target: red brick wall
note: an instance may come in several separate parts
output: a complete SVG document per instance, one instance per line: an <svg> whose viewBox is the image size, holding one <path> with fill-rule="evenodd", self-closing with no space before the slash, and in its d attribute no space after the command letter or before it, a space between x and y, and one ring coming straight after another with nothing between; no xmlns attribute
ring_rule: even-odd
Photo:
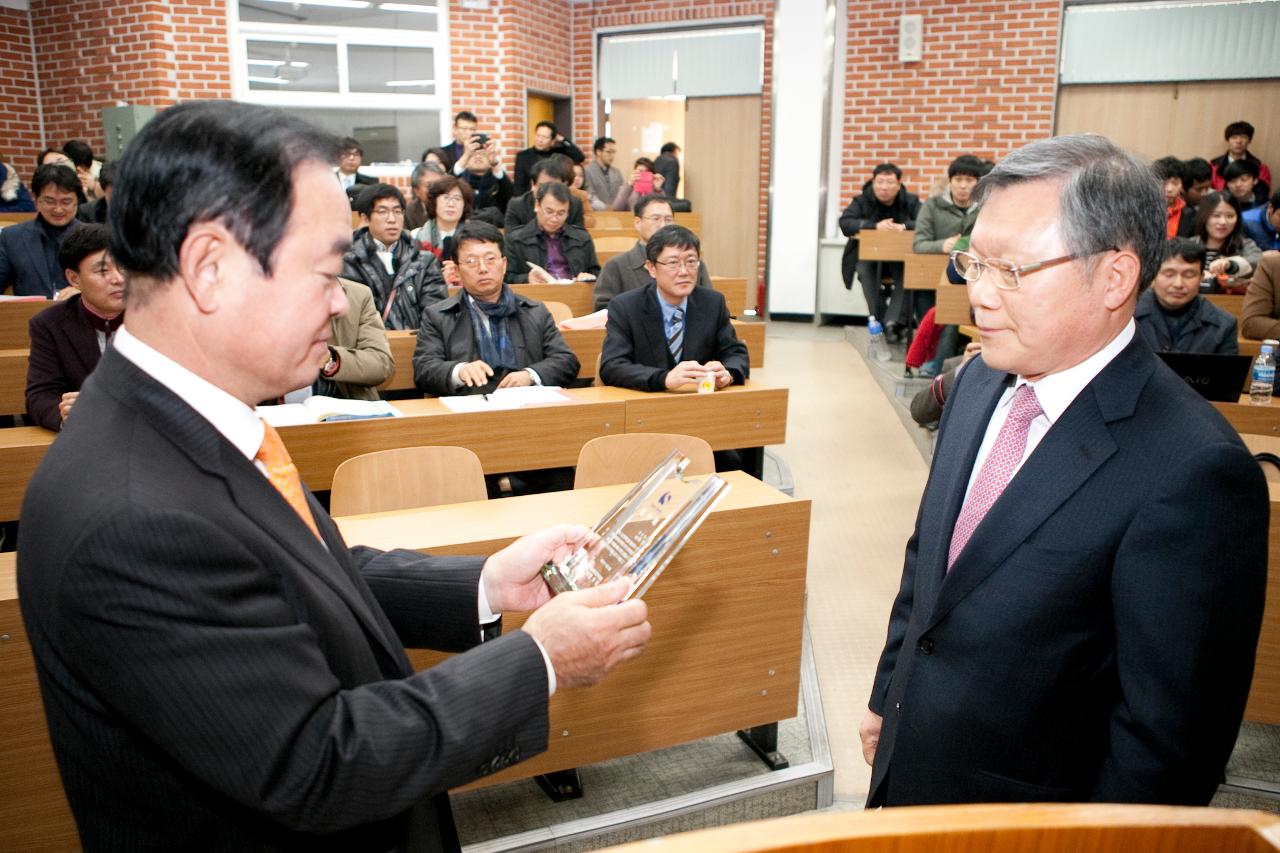
<svg viewBox="0 0 1280 853"><path fill-rule="evenodd" d="M649 25L659 28L675 23L691 23L719 18L763 17L765 30L764 49L764 77L761 117L761 166L759 182L757 245L758 280L763 282L767 254L768 174L771 153L772 47L773 0L587 0L572 4L572 43L574 138L590 155L589 146L596 134L596 84L591 72L597 28Z"/></svg>
<svg viewBox="0 0 1280 853"><path fill-rule="evenodd" d="M924 15L924 60L902 64L897 55L898 16L905 10L900 0L861 0L848 6L841 204L847 204L869 178L873 165L888 160L902 166L907 187L923 196L953 158L965 152L992 160L1025 143L1052 135L1058 39L1061 22L1059 0L953 3L946 0L916 0L907 11Z"/></svg>
<svg viewBox="0 0 1280 853"><path fill-rule="evenodd" d="M36 85L32 60L30 20L27 12L0 7L0 105L0 158L14 166L25 184L29 184L35 165L35 158L42 145L40 137Z"/></svg>

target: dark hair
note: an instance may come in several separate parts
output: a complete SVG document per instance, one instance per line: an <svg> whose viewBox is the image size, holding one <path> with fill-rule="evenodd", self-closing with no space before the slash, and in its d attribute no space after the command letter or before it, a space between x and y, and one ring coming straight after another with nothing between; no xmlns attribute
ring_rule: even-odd
<svg viewBox="0 0 1280 853"><path fill-rule="evenodd" d="M697 236L686 227L674 224L664 226L656 231L646 244L646 258L651 262L656 263L663 250L668 247L673 247L677 249L687 249L691 248L700 255L700 242Z"/></svg>
<svg viewBox="0 0 1280 853"><path fill-rule="evenodd" d="M69 230L58 249L58 260L60 269L79 272L79 265L86 257L109 248L110 232L106 225L97 223L82 223L76 227Z"/></svg>
<svg viewBox="0 0 1280 853"><path fill-rule="evenodd" d="M566 184L571 181L571 177L566 176L564 161L559 156L553 155L536 161L530 172L530 183L535 185L541 175L546 174L551 177Z"/></svg>
<svg viewBox="0 0 1280 853"><path fill-rule="evenodd" d="M595 140L593 147L593 152L597 152L603 150L606 146L606 145L611 143L616 144L616 140L610 137L602 136Z"/></svg>
<svg viewBox="0 0 1280 853"><path fill-rule="evenodd" d="M37 168L33 176L31 184L31 193L33 198L38 197L46 186L53 186L68 192L76 193L80 191L81 185L77 174L71 167L60 164L46 164Z"/></svg>
<svg viewBox="0 0 1280 853"><path fill-rule="evenodd" d="M641 156L636 159L633 165L633 169L644 165L650 172L654 171L654 162L649 158Z"/></svg>
<svg viewBox="0 0 1280 853"><path fill-rule="evenodd" d="M1214 191L1205 195L1197 208L1194 223L1194 233L1203 244L1208 246L1207 223L1220 203L1227 203L1236 212L1236 224L1231 234L1226 238L1218 251L1220 255L1225 256L1239 253L1242 249L1244 237L1242 207L1238 200L1227 191Z"/></svg>
<svg viewBox="0 0 1280 853"><path fill-rule="evenodd" d="M428 190L426 205L427 220L434 220L436 216L436 203L438 198L454 189L458 189L463 198L464 205L460 221L466 221L472 213L474 202L474 191L468 182L452 175L448 175L434 182Z"/></svg>
<svg viewBox="0 0 1280 853"><path fill-rule="evenodd" d="M549 129L553 137L554 138L558 133L557 127L553 122L546 120L541 120L535 126L535 133L538 128L545 127Z"/></svg>
<svg viewBox="0 0 1280 853"><path fill-rule="evenodd" d="M59 155L67 156L62 150L51 146L42 149L36 159L37 166L44 165L43 161L46 156L51 153L61 154Z"/></svg>
<svg viewBox="0 0 1280 853"><path fill-rule="evenodd" d="M419 162L426 162L428 154L434 154L442 163L448 160L448 156L442 147L429 147L423 151Z"/></svg>
<svg viewBox="0 0 1280 853"><path fill-rule="evenodd" d="M567 186L562 183L547 183L536 188L535 195L536 202L541 203L545 197L549 195L553 198L565 204L570 204L571 195Z"/></svg>
<svg viewBox="0 0 1280 853"><path fill-rule="evenodd" d="M984 162L975 156L966 154L955 158L948 167L947 175L949 179L957 175L964 175L980 179L990 170Z"/></svg>
<svg viewBox="0 0 1280 853"><path fill-rule="evenodd" d="M1251 143L1254 136L1255 130L1254 126L1250 123L1242 120L1232 122L1226 126L1224 133L1224 139L1228 139L1232 136L1237 135L1246 135Z"/></svg>
<svg viewBox="0 0 1280 853"><path fill-rule="evenodd" d="M1183 161L1183 164L1188 186L1196 183L1200 183L1212 180L1212 167L1208 160L1198 157Z"/></svg>
<svg viewBox="0 0 1280 853"><path fill-rule="evenodd" d="M1153 162L1153 170L1157 178L1163 182L1173 178L1178 178L1186 187L1187 183L1187 171L1186 164L1178 158L1171 156L1166 156Z"/></svg>
<svg viewBox="0 0 1280 853"><path fill-rule="evenodd" d="M633 208L634 215L642 218L648 206L656 202L666 204L670 209L671 205L670 198L660 193L648 193L640 197L636 202Z"/></svg>
<svg viewBox="0 0 1280 853"><path fill-rule="evenodd" d="M118 170L118 161L112 161L103 165L98 176L98 182L102 189L106 189L114 184Z"/></svg>
<svg viewBox="0 0 1280 853"><path fill-rule="evenodd" d="M447 175L441 164L421 161L413 167L410 177L410 187L414 190L427 174Z"/></svg>
<svg viewBox="0 0 1280 853"><path fill-rule="evenodd" d="M1280 189L1277 189L1271 196L1268 201L1269 206L1271 207L1273 211L1280 211Z"/></svg>
<svg viewBox="0 0 1280 853"><path fill-rule="evenodd" d="M878 165L873 169L872 179L881 174L892 174L900 181L902 177L902 170L894 164L886 162Z"/></svg>
<svg viewBox="0 0 1280 853"><path fill-rule="evenodd" d="M1207 254L1206 246L1201 242L1190 238L1178 237L1167 241L1165 246L1163 263L1173 258L1178 257L1190 263L1198 264L1202 270Z"/></svg>
<svg viewBox="0 0 1280 853"><path fill-rule="evenodd" d="M351 150L357 151L363 158L364 152L361 143L353 137L348 136L341 139L339 146L339 153L344 153Z"/></svg>
<svg viewBox="0 0 1280 853"><path fill-rule="evenodd" d="M672 153L680 149L680 145L672 141L664 144L660 149L660 154L665 154Z"/></svg>
<svg viewBox="0 0 1280 853"><path fill-rule="evenodd" d="M402 193L397 187L384 183L379 183L365 187L357 197L352 209L356 212L368 217L372 215L373 206L381 199L392 198L399 202L403 209L406 205L405 199Z"/></svg>
<svg viewBox="0 0 1280 853"><path fill-rule="evenodd" d="M453 238L453 245L455 253L460 253L462 247L468 242L482 242L488 244L495 244L501 248L503 244L503 235L495 226L481 220L469 220L455 231Z"/></svg>
<svg viewBox="0 0 1280 853"><path fill-rule="evenodd" d="M469 111L464 110L459 112L454 116L453 123L455 125L462 120L466 120L475 123L479 123L476 115Z"/></svg>
<svg viewBox="0 0 1280 853"><path fill-rule="evenodd" d="M82 140L69 140L62 148L63 153L67 155L77 167L84 168L91 168L94 160L93 152L88 143Z"/></svg>
<svg viewBox="0 0 1280 853"><path fill-rule="evenodd" d="M273 108L221 100L189 102L169 107L147 123L129 144L119 162L118 182L108 209L112 257L129 274L128 299L135 306L147 297L138 289L137 276L164 283L178 274L179 250L191 226L206 222L220 222L268 274L294 208L294 174L299 165L312 160L327 166L337 157L337 139L303 120Z"/></svg>
<svg viewBox="0 0 1280 853"><path fill-rule="evenodd" d="M1224 182L1228 182L1244 175L1251 176L1256 182L1260 177L1260 171L1257 163L1246 159L1240 159L1228 163L1221 173Z"/></svg>

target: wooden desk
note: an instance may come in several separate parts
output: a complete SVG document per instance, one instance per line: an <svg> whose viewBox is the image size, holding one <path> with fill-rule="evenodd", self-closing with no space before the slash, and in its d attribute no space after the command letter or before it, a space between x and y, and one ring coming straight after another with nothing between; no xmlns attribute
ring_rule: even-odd
<svg viewBox="0 0 1280 853"><path fill-rule="evenodd" d="M1280 436L1280 402L1273 398L1270 406L1256 406L1251 404L1247 394L1243 394L1238 402L1230 403L1211 403L1241 435Z"/></svg>
<svg viewBox="0 0 1280 853"><path fill-rule="evenodd" d="M28 322L35 314L56 303L52 300L29 301L25 300L0 300L0 349L29 349L30 341L28 330Z"/></svg>
<svg viewBox="0 0 1280 853"><path fill-rule="evenodd" d="M1270 516L1268 546L1268 574L1263 618L1256 656L1253 680L1245 711L1245 720L1271 725L1280 725L1280 484L1270 482Z"/></svg>
<svg viewBox="0 0 1280 853"><path fill-rule="evenodd" d="M601 685L590 689L560 691L550 701L550 744L546 753L478 783L488 785L646 751L794 716L797 705L810 502L792 499L739 472L729 472L730 492L647 595L654 636L642 656L617 668ZM76 834L51 752L28 641L18 612L13 553L0 555L0 666L0 765L10 770L0 776L0 850L77 850ZM442 554L489 554L525 533L565 520L592 524L626 491L626 485L338 519L348 544L416 548ZM412 650L415 666L426 667L444 656ZM523 622L517 614L506 618L507 631Z"/></svg>
<svg viewBox="0 0 1280 853"><path fill-rule="evenodd" d="M1229 294L1204 294L1205 298L1210 302L1218 307L1231 314L1240 322L1242 315L1242 311L1245 295Z"/></svg>
<svg viewBox="0 0 1280 853"><path fill-rule="evenodd" d="M18 414L25 412L25 391L28 356L28 349L2 349L0 353L0 414Z"/></svg>
<svg viewBox="0 0 1280 853"><path fill-rule="evenodd" d="M935 321L940 324L949 324L962 325L971 323L970 308L967 292L967 287L959 285L939 284L936 290L936 298Z"/></svg>
<svg viewBox="0 0 1280 853"><path fill-rule="evenodd" d="M912 253L914 231L864 229L857 233L859 261L905 261L908 254Z"/></svg>
<svg viewBox="0 0 1280 853"><path fill-rule="evenodd" d="M945 276L946 270L949 263L949 256L945 254L920 254L911 252L904 263L904 290L937 290L950 285Z"/></svg>
<svg viewBox="0 0 1280 853"><path fill-rule="evenodd" d="M596 221L596 230L605 231L621 231L631 235L635 234L633 211L593 211ZM674 217L675 224L682 225L700 236L702 220L699 212L675 212Z"/></svg>
<svg viewBox="0 0 1280 853"><path fill-rule="evenodd" d="M0 214L0 226L5 226L29 221L35 218L36 212L4 212Z"/></svg>
<svg viewBox="0 0 1280 853"><path fill-rule="evenodd" d="M747 282L745 278L735 277L711 276L712 287L725 297L727 309L731 317L738 318L743 316L747 307L755 307L753 298L749 306Z"/></svg>

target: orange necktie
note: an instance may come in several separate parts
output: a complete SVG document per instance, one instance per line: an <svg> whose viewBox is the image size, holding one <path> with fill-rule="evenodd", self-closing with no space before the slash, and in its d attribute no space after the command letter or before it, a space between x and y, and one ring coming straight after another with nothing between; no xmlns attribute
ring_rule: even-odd
<svg viewBox="0 0 1280 853"><path fill-rule="evenodd" d="M319 539L320 535L305 495L297 468L293 463L277 431L271 425L264 423L264 436L262 444L255 457L266 469L269 481L278 491Z"/></svg>

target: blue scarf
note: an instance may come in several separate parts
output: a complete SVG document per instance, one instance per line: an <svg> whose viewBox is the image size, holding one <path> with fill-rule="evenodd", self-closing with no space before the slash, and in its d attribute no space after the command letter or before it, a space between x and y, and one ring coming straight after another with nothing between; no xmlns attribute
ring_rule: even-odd
<svg viewBox="0 0 1280 853"><path fill-rule="evenodd" d="M474 338L478 346L481 359L496 371L500 366L510 371L519 369L515 349L509 334L508 319L516 314L518 309L514 293L505 283L499 298L495 303L487 303L476 300L464 291L463 301L468 310Z"/></svg>

